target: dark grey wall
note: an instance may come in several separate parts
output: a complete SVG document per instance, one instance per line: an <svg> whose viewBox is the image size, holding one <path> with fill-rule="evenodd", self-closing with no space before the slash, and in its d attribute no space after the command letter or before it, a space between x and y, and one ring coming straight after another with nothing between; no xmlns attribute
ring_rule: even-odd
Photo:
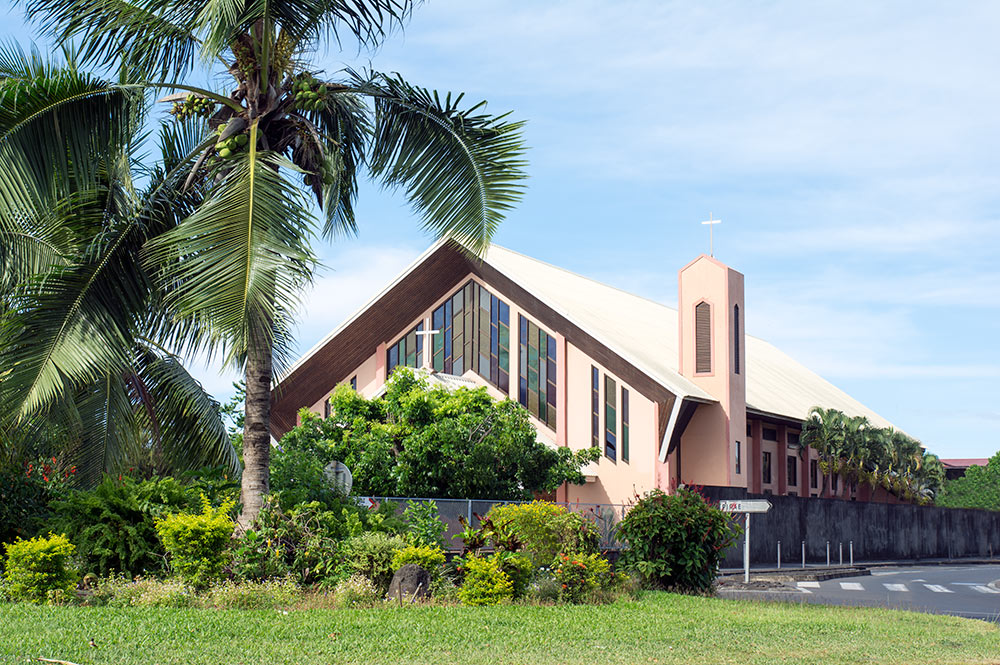
<svg viewBox="0 0 1000 665"><path fill-rule="evenodd" d="M826 542L830 541L831 563L838 563L838 544L842 542L845 565L849 558L849 542L853 540L854 561L959 557L983 557L1000 554L1000 512L826 499L750 494L741 488L707 486L701 492L714 501L751 498L766 498L773 504L768 513L751 515L751 563L776 565L777 559L777 540L782 542L782 565L801 563L801 543L805 540L807 562L826 562ZM724 567L742 566L742 538L727 554Z"/></svg>

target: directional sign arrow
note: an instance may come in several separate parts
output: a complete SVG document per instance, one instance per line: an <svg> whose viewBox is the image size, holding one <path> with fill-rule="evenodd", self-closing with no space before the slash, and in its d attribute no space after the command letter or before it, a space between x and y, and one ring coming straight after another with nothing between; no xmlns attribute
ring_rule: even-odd
<svg viewBox="0 0 1000 665"><path fill-rule="evenodd" d="M723 512L738 513L765 513L773 506L768 500L762 499L758 500L724 500L719 502L719 507Z"/></svg>

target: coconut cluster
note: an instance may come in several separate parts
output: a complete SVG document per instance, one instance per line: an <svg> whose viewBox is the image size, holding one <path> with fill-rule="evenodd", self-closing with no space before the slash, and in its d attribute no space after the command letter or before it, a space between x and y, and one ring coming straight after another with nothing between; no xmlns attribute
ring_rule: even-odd
<svg viewBox="0 0 1000 665"><path fill-rule="evenodd" d="M199 115L206 118L214 113L216 105L214 101L189 93L183 102L175 102L169 112L178 120Z"/></svg>
<svg viewBox="0 0 1000 665"><path fill-rule="evenodd" d="M306 76L298 79L292 85L292 92L294 92L294 107L304 110L317 111L323 109L326 104L327 88L322 82L310 76Z"/></svg>
<svg viewBox="0 0 1000 665"><path fill-rule="evenodd" d="M249 136L245 132L232 135L225 139L221 139L221 135L225 130L226 125L222 125L218 129L220 137L215 146L218 155L223 158L228 158L245 149L249 141Z"/></svg>

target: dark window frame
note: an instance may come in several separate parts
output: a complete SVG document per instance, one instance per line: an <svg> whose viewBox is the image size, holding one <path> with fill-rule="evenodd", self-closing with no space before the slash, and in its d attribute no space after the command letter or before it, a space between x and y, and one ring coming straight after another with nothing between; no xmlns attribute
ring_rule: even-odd
<svg viewBox="0 0 1000 665"><path fill-rule="evenodd" d="M604 434L604 455L613 462L617 462L617 382L610 375L604 374L604 391L605 395L604 404L604 419L605 423Z"/></svg>
<svg viewBox="0 0 1000 665"><path fill-rule="evenodd" d="M762 451L762 463L761 468L762 482L765 484L772 484L772 472L771 463L772 459L771 452L767 451Z"/></svg>

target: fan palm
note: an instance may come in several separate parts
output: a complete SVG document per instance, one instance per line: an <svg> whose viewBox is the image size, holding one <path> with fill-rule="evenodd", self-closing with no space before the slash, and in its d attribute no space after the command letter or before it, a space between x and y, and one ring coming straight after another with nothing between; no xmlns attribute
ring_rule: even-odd
<svg viewBox="0 0 1000 665"><path fill-rule="evenodd" d="M289 319L314 266L310 243L314 219L303 195L314 197L322 212L322 230L326 237L355 232L354 204L359 173L365 168L386 187L402 187L432 234L456 239L473 253L485 250L504 213L519 199L523 152L518 123L482 113L482 104L463 107L462 96L444 96L410 84L397 75L346 70L336 77L326 76L309 62L319 41L349 37L363 47L375 46L410 15L410 0L183 0L27 0L26 8L59 43L81 43L92 63L124 72L125 86L184 91L166 98L175 116L187 120L202 118L200 140L178 160L188 167L187 186L204 188L204 198L173 228L144 244L145 262L175 313L208 330L230 364L244 368L246 376L242 529L255 518L267 490L270 447L269 404L274 365L286 362L290 346ZM184 80L198 66L221 84L219 90L190 85Z"/></svg>
<svg viewBox="0 0 1000 665"><path fill-rule="evenodd" d="M65 63L54 64L36 53L9 47L0 51L0 368L0 440L8 461L40 453L39 444L52 441L78 469L82 483L95 482L104 473L149 462L160 472L224 463L235 476L241 470L218 414L218 407L168 349L194 349L204 337L194 321L178 316L152 287L149 274L141 266L137 255L145 241L175 226L181 215L197 203L196 190L183 199L170 194L182 171L176 157L190 149L194 139L186 126L170 127L160 134L161 161L152 170L141 170L135 161L143 118L141 94L80 72L71 52Z"/></svg>

